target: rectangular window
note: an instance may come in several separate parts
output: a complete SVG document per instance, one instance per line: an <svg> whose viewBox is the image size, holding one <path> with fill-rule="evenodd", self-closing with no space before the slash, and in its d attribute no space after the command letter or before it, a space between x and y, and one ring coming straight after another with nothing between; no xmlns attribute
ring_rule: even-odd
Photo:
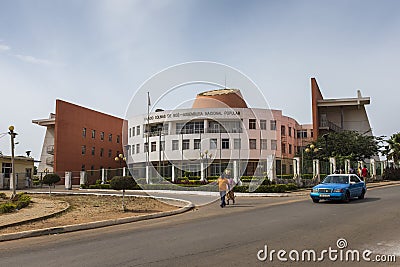
<svg viewBox="0 0 400 267"><path fill-rule="evenodd" d="M96 131L97 130L92 130L92 139L95 139Z"/></svg>
<svg viewBox="0 0 400 267"><path fill-rule="evenodd" d="M112 134L109 134L108 138L109 142L112 142Z"/></svg>
<svg viewBox="0 0 400 267"><path fill-rule="evenodd" d="M262 130L266 130L266 126L267 128L266 124L266 120L260 120L260 129Z"/></svg>
<svg viewBox="0 0 400 267"><path fill-rule="evenodd" d="M179 150L179 140L172 140L172 150Z"/></svg>
<svg viewBox="0 0 400 267"><path fill-rule="evenodd" d="M149 145L146 141L146 143L144 143L144 151L146 154L149 150Z"/></svg>
<svg viewBox="0 0 400 267"><path fill-rule="evenodd" d="M289 154L292 154L292 146L293 145L289 144Z"/></svg>
<svg viewBox="0 0 400 267"><path fill-rule="evenodd" d="M297 138L307 138L307 130L298 130L297 133Z"/></svg>
<svg viewBox="0 0 400 267"><path fill-rule="evenodd" d="M100 151L100 157L103 157L104 152L104 148L101 148Z"/></svg>
<svg viewBox="0 0 400 267"><path fill-rule="evenodd" d="M140 134L140 126L137 126L136 129L136 135L139 136Z"/></svg>
<svg viewBox="0 0 400 267"><path fill-rule="evenodd" d="M290 127L288 127L288 134L290 138L292 135L292 128Z"/></svg>
<svg viewBox="0 0 400 267"><path fill-rule="evenodd" d="M267 139L261 139L261 150L267 150Z"/></svg>
<svg viewBox="0 0 400 267"><path fill-rule="evenodd" d="M135 127L130 128L132 129L132 136L135 136Z"/></svg>
<svg viewBox="0 0 400 267"><path fill-rule="evenodd" d="M277 150L277 140L271 140L271 150Z"/></svg>
<svg viewBox="0 0 400 267"><path fill-rule="evenodd" d="M117 135L116 142L119 143L120 143L120 135Z"/></svg>
<svg viewBox="0 0 400 267"><path fill-rule="evenodd" d="M229 145L230 141L229 143L229 139L222 139L222 149L229 149L230 148Z"/></svg>
<svg viewBox="0 0 400 267"><path fill-rule="evenodd" d="M210 139L210 149L217 149L217 139Z"/></svg>
<svg viewBox="0 0 400 267"><path fill-rule="evenodd" d="M156 142L154 141L152 142L151 143L151 152L157 151L156 150Z"/></svg>
<svg viewBox="0 0 400 267"><path fill-rule="evenodd" d="M81 167L81 171L85 171L85 164L82 164Z"/></svg>
<svg viewBox="0 0 400 267"><path fill-rule="evenodd" d="M276 130L276 120L270 120L270 130Z"/></svg>
<svg viewBox="0 0 400 267"><path fill-rule="evenodd" d="M286 127L283 125L281 125L281 136L286 136Z"/></svg>
<svg viewBox="0 0 400 267"><path fill-rule="evenodd" d="M93 157L95 154L95 147L92 147L92 150L91 153Z"/></svg>
<svg viewBox="0 0 400 267"><path fill-rule="evenodd" d="M83 128L82 133L82 135L85 139L86 135L86 128Z"/></svg>
<svg viewBox="0 0 400 267"><path fill-rule="evenodd" d="M241 139L239 138L235 138L234 141L234 149L241 149Z"/></svg>
<svg viewBox="0 0 400 267"><path fill-rule="evenodd" d="M104 138L104 132L101 132L100 134L100 138L103 142Z"/></svg>
<svg viewBox="0 0 400 267"><path fill-rule="evenodd" d="M249 139L249 148L253 150L253 149L257 149L256 143L256 139Z"/></svg>
<svg viewBox="0 0 400 267"><path fill-rule="evenodd" d="M160 144L160 149L161 151L165 151L165 141L161 141Z"/></svg>
<svg viewBox="0 0 400 267"><path fill-rule="evenodd" d="M249 119L249 129L256 129L256 119Z"/></svg>
<svg viewBox="0 0 400 267"><path fill-rule="evenodd" d="M112 151L110 148L108 151L108 157L111 158L112 156Z"/></svg>
<svg viewBox="0 0 400 267"><path fill-rule="evenodd" d="M190 141L189 139L185 139L183 140L182 141L182 150L188 150L190 146Z"/></svg>
<svg viewBox="0 0 400 267"><path fill-rule="evenodd" d="M139 154L140 152L140 144L136 144L136 153Z"/></svg>
<svg viewBox="0 0 400 267"><path fill-rule="evenodd" d="M285 143L281 143L281 147L282 153L286 153L286 144Z"/></svg>
<svg viewBox="0 0 400 267"><path fill-rule="evenodd" d="M131 148L131 154L134 155L135 153L135 145L132 145Z"/></svg>
<svg viewBox="0 0 400 267"><path fill-rule="evenodd" d="M131 132L131 130L133 129L129 128L129 137L131 137L132 130Z"/></svg>
<svg viewBox="0 0 400 267"><path fill-rule="evenodd" d="M82 147L82 155L85 155L86 153L86 147L84 144Z"/></svg>
<svg viewBox="0 0 400 267"><path fill-rule="evenodd" d="M194 149L201 149L201 140L199 139L194 139Z"/></svg>

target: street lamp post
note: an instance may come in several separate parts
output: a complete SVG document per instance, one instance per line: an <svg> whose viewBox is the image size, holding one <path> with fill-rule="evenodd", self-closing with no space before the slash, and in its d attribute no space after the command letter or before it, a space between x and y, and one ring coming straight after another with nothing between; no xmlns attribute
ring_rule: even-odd
<svg viewBox="0 0 400 267"><path fill-rule="evenodd" d="M328 175L328 167L329 163L328 148L328 136L329 134L327 133L322 136L325 140L325 151L327 159L326 170L326 175Z"/></svg>
<svg viewBox="0 0 400 267"><path fill-rule="evenodd" d="M11 186L13 191L12 195L12 199L16 194L16 185L15 172L14 157L15 145L14 140L17 134L17 133L14 132L14 126L9 126L9 130L8 134L10 134L11 140L11 157L12 173L10 181L10 188Z"/></svg>
<svg viewBox="0 0 400 267"><path fill-rule="evenodd" d="M210 152L210 155L208 150L205 150L204 153L200 153L200 156L202 160L204 159L206 160L205 175L205 179L207 182L208 174L208 161L209 157L211 160L212 155Z"/></svg>
<svg viewBox="0 0 400 267"><path fill-rule="evenodd" d="M122 167L122 162L126 161L126 159L123 154L119 154L119 155L115 157L115 161L118 162L119 162L120 168Z"/></svg>

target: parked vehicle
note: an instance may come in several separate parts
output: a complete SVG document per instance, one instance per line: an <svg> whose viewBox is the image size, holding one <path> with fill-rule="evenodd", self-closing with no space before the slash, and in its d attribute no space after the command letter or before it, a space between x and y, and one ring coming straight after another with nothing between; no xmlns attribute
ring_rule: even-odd
<svg viewBox="0 0 400 267"><path fill-rule="evenodd" d="M313 187L311 191L310 196L312 198L313 202L317 203L321 200L341 200L348 203L351 199L356 197L360 199L363 199L367 190L365 182L360 179L357 175L353 174L333 174L327 176L322 183L318 185Z"/></svg>

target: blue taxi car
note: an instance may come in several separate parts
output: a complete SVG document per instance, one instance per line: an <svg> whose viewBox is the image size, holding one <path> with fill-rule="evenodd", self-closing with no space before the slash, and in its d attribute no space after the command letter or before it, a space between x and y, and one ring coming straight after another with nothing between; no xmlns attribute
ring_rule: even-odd
<svg viewBox="0 0 400 267"><path fill-rule="evenodd" d="M333 174L326 176L322 183L312 188L310 195L314 203L318 203L321 200L341 200L348 203L351 198L359 197L359 199L363 199L367 190L366 185L357 175L353 174Z"/></svg>

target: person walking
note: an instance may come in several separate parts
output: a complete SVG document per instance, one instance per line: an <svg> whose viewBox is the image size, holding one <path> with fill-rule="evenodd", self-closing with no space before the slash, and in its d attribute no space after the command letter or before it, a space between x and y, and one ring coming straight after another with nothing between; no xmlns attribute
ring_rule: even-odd
<svg viewBox="0 0 400 267"><path fill-rule="evenodd" d="M218 184L221 201L220 207L223 208L226 206L225 198L228 187L228 179L226 178L224 172L218 179Z"/></svg>
<svg viewBox="0 0 400 267"><path fill-rule="evenodd" d="M364 181L365 182L367 178L368 174L368 170L365 164L362 170L361 169L361 174Z"/></svg>

